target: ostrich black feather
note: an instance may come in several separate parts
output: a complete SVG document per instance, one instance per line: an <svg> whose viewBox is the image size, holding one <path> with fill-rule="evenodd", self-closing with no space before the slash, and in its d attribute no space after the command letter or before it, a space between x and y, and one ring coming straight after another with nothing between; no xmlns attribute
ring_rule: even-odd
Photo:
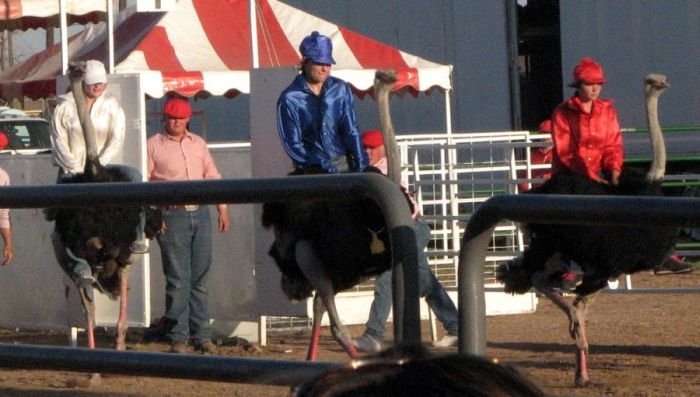
<svg viewBox="0 0 700 397"><path fill-rule="evenodd" d="M528 246L520 260L513 263L501 265L497 271L497 279L505 283L505 292L518 293L527 292L533 285L533 276L544 271L547 262L555 253L559 253L567 260L574 260L582 269L584 274L582 283L573 291L577 294L585 295L596 291L606 286L608 280L619 276L653 268L661 262L674 246L678 230L672 227L635 226L528 224L530 238ZM525 194L609 195L638 196L663 196L659 182L646 182L644 172L633 169L626 169L621 176L619 185L615 186L598 183L583 176L568 172L555 175L541 186ZM555 272L548 275L555 279L562 274Z"/></svg>
<svg viewBox="0 0 700 397"><path fill-rule="evenodd" d="M378 205L370 198L359 198L355 200L284 202L273 202L263 204L262 223L265 228L275 227L276 239L269 251L282 273L281 283L283 291L291 300L301 300L311 296L314 288L304 275L296 262L294 251L294 243L301 239L311 241L314 249L332 280L333 290L337 292L351 288L363 280L389 270L391 266L391 249L388 232L384 218ZM289 175L316 174L325 173L322 169L306 168L294 172ZM370 167L366 172L381 172Z"/></svg>
<svg viewBox="0 0 700 397"><path fill-rule="evenodd" d="M55 229L65 247L69 248L74 255L87 261L100 288L113 299L119 295L119 276L117 271L120 267L129 265L130 245L137 239L136 230L139 223L140 206L94 207L87 206L78 208L53 208L44 210L47 221L55 221ZM90 183L129 182L128 176L124 174L117 168L106 168L98 165L93 172L79 173L60 182L65 184ZM153 238L161 227L161 213L159 209L147 208L145 232L147 238Z"/></svg>

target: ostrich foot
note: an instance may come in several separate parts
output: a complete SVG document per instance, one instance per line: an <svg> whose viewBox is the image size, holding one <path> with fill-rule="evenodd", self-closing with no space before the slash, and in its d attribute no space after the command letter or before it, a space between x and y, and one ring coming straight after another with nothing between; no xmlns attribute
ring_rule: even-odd
<svg viewBox="0 0 700 397"><path fill-rule="evenodd" d="M116 350L121 351L125 351L126 349L126 343L124 337L121 338L118 336L114 343L113 348Z"/></svg>
<svg viewBox="0 0 700 397"><path fill-rule="evenodd" d="M71 388L89 388L99 386L101 383L101 375L98 373L92 373L86 377L68 379L66 382L66 387Z"/></svg>
<svg viewBox="0 0 700 397"><path fill-rule="evenodd" d="M577 350L577 368L575 378L575 382L576 386L581 387L588 387L591 383L587 367L587 352L583 350Z"/></svg>
<svg viewBox="0 0 700 397"><path fill-rule="evenodd" d="M352 341L351 335L345 326L334 326L331 328L333 336L336 340L351 359L358 359L359 355Z"/></svg>
<svg viewBox="0 0 700 397"><path fill-rule="evenodd" d="M338 342L346 353L347 353L350 358L354 360L359 358L359 354L351 340L351 339L347 338L343 339L338 338L340 339L337 339Z"/></svg>
<svg viewBox="0 0 700 397"><path fill-rule="evenodd" d="M120 313L119 319L117 323L116 329L116 333L114 342L113 346L115 350L124 351L126 350L126 337L128 329L126 322L127 317L126 314L126 308L124 304L123 307L123 313ZM122 298L123 303L125 299Z"/></svg>

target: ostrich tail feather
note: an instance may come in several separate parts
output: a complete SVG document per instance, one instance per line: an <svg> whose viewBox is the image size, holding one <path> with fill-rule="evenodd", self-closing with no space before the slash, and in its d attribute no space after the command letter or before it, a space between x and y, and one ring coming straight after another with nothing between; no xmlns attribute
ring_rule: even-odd
<svg viewBox="0 0 700 397"><path fill-rule="evenodd" d="M512 294L523 294L529 291L533 286L530 275L528 273L520 264L518 259L499 265L496 270L496 280L504 284L504 292Z"/></svg>

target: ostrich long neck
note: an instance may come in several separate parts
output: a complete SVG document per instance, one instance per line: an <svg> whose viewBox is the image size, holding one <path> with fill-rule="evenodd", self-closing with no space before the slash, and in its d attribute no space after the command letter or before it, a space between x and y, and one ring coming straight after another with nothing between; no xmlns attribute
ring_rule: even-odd
<svg viewBox="0 0 700 397"><path fill-rule="evenodd" d="M82 76L77 76L73 72L70 79L71 83L71 88L75 101L78 115L83 131L86 148L86 160L84 173L95 174L97 171L97 167L99 167L99 160L97 148L96 135L90 116L90 109L87 104L86 98L82 86Z"/></svg>
<svg viewBox="0 0 700 397"><path fill-rule="evenodd" d="M659 94L652 89L647 93L646 103L647 119L651 143L652 155L652 161L646 178L651 182L661 181L665 175L666 157L666 150L661 128L658 117L658 102Z"/></svg>
<svg viewBox="0 0 700 397"><path fill-rule="evenodd" d="M385 71L378 71L375 80L375 89L379 111L380 126L382 131L387 160L388 176L391 180L397 184L401 184L401 178L400 157L391 118L389 96L391 88L396 79L393 71L383 72Z"/></svg>

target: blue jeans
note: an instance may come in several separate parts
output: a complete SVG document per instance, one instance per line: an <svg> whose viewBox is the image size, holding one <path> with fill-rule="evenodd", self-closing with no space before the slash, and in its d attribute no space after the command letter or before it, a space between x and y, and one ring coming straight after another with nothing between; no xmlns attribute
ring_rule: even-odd
<svg viewBox="0 0 700 397"><path fill-rule="evenodd" d="M429 270L429 264L424 250L430 239L430 229L424 221L417 219L414 226L416 234L418 257L418 263L419 293L421 297L425 297L428 304L449 335L458 335L458 313L455 305L433 273ZM370 309L369 318L366 324L365 333L380 341L384 339L386 324L392 305L392 273L390 269L377 277L375 281L374 298Z"/></svg>
<svg viewBox="0 0 700 397"><path fill-rule="evenodd" d="M165 314L166 336L173 342L187 342L190 338L196 343L212 338L209 324L207 279L212 260L212 226L208 206L200 206L197 210L189 212L183 208L164 210L163 217L166 229L157 238L161 250L163 269L166 281L166 310Z"/></svg>
<svg viewBox="0 0 700 397"><path fill-rule="evenodd" d="M91 276L92 274L89 264L85 260L74 255L72 251L63 245L58 234L55 231L52 235L52 242L55 254L61 265L71 279L76 280L83 276ZM118 169L132 182L141 182L142 178L140 173L136 168L125 165L114 164L105 166L106 169ZM142 208L139 214L139 224L136 231L137 240L144 240L145 212ZM60 167L56 182L62 183L73 175L64 173L64 172Z"/></svg>
<svg viewBox="0 0 700 397"><path fill-rule="evenodd" d="M58 233L54 231L51 235L51 239L54 252L59 264L71 279L76 282L82 277L92 277L92 271L87 261L74 255L71 249L64 246Z"/></svg>

